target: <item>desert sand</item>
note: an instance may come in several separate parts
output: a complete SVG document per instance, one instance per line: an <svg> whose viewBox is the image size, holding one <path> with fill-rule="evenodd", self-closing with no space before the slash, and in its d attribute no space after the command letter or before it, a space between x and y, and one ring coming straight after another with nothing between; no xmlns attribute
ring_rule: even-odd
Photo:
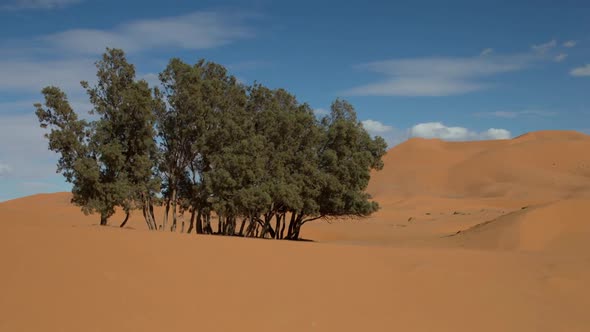
<svg viewBox="0 0 590 332"><path fill-rule="evenodd" d="M0 203L0 331L522 331L590 331L590 136L568 131L542 131L502 141L453 142L413 138L391 149L384 158L384 170L374 173L368 190L383 208L370 218L320 221L304 226L302 232L309 242L248 239L148 231L142 218L136 212L124 229L117 228L123 216L115 215L109 228L97 226L98 216L85 216L69 202L69 193L41 194Z"/></svg>

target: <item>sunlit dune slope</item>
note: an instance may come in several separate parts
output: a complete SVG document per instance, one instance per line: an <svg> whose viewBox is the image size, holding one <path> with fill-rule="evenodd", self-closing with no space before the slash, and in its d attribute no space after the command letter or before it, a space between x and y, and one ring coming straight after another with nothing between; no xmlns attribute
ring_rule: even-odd
<svg viewBox="0 0 590 332"><path fill-rule="evenodd" d="M461 142L446 142L434 139L413 138L391 149L384 158L385 167L381 172L374 172L368 191L379 201L385 202L395 197L410 197L418 195L457 198L487 198L532 199L544 201L573 197L590 197L590 136L576 132L564 131L543 131L523 135L511 140Z"/></svg>

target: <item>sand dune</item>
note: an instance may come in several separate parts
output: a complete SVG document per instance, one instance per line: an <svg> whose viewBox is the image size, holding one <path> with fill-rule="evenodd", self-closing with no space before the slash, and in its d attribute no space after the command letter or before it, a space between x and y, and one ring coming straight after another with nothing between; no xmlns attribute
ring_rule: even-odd
<svg viewBox="0 0 590 332"><path fill-rule="evenodd" d="M453 240L466 247L475 248L532 251L543 251L555 254L560 253L574 255L586 255L588 247L587 243L590 238L590 200L585 199L570 199L535 207L523 209L474 226L453 236Z"/></svg>
<svg viewBox="0 0 590 332"><path fill-rule="evenodd" d="M575 132L546 131L527 134L511 140L464 142L444 142L439 140L414 138L391 149L385 157L385 170L374 173L369 190L376 198L386 201L389 197L425 195L440 197L472 198L477 197L497 197L507 199L532 199L546 201L582 195L590 196L590 136Z"/></svg>
<svg viewBox="0 0 590 332"><path fill-rule="evenodd" d="M98 227L98 216L84 216L78 208L69 204L70 193L42 194L0 203L0 260L1 264L0 331L433 331L590 331L590 318L586 312L590 304L590 168L590 137L576 132L548 131L527 134L508 141L449 142L414 138L391 149L385 157L385 170L375 173L368 188L383 209L370 218L311 223L303 228L303 236L317 243L230 238L147 231L143 220L136 212L124 230L117 227L123 216L114 216L109 227Z"/></svg>

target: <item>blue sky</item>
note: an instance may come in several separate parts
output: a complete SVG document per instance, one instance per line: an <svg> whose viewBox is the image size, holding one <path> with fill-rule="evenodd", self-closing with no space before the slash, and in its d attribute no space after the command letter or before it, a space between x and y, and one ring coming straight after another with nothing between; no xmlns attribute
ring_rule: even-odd
<svg viewBox="0 0 590 332"><path fill-rule="evenodd" d="M346 98L356 107L359 117L370 132L385 137L392 146L412 136L433 137L451 140L503 139L542 129L571 129L590 133L590 1L447 1L222 1L0 0L0 201L39 192L65 191L70 188L55 171L56 156L50 152L34 117L32 104L41 100L40 89L50 84L62 87L68 94L75 110L84 113L91 108L79 84L80 80L94 80L94 63L107 46L123 48L136 66L140 77L154 83L170 57L180 57L189 63L204 58L223 64L244 83L258 81L268 86L286 88L322 114L336 97Z"/></svg>

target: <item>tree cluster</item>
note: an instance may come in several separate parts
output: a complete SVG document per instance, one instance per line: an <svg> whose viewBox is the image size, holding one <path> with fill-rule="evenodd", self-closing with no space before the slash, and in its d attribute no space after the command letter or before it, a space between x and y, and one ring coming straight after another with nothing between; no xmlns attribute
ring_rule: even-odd
<svg viewBox="0 0 590 332"><path fill-rule="evenodd" d="M301 227L311 220L347 216L368 216L379 208L365 191L369 181L371 170L380 170L387 143L380 137L372 138L357 119L353 106L346 101L338 99L332 103L330 114L318 120L309 105L301 103L285 89L270 89L260 84L243 85L221 65L203 60L192 65L173 58L159 76L161 86L150 88L146 81L137 79L134 66L128 62L123 50L109 48L97 63L97 83L93 86L86 82L81 83L86 90L93 107L89 120L82 119L71 107L65 94L58 87L47 87L42 90L45 100L44 104L36 104L36 113L42 128L48 128L49 149L59 153L58 169L72 185L73 203L80 206L84 213L100 213L100 224L105 226L117 208L126 212L124 226L133 210L141 211L148 228L185 231L184 222L179 226L179 214L190 215L186 232L283 239L299 239ZM159 223L154 212L154 205L163 205L165 214Z"/></svg>

